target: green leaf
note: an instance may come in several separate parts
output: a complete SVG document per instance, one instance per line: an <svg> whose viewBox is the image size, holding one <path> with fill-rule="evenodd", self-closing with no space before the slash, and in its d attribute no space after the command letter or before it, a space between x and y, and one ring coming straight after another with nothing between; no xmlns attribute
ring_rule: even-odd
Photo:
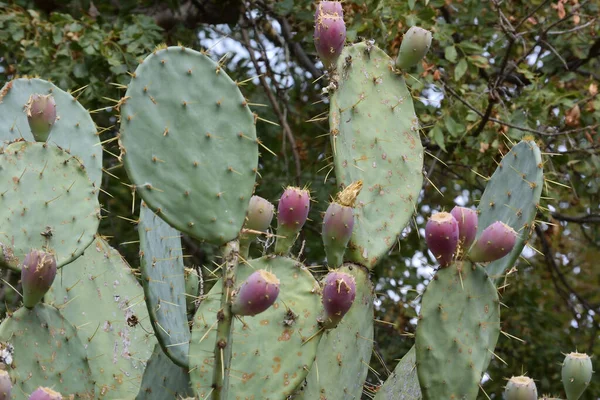
<svg viewBox="0 0 600 400"><path fill-rule="evenodd" d="M457 65L456 65L454 73L455 80L459 80L463 77L467 70L468 66L467 62L465 58L461 58Z"/></svg>
<svg viewBox="0 0 600 400"><path fill-rule="evenodd" d="M442 130L438 123L436 124L434 128L430 131L429 135L433 140L445 153L446 151L444 139L444 135Z"/></svg>
<svg viewBox="0 0 600 400"><path fill-rule="evenodd" d="M463 133L465 129L464 125L456 122L452 117L453 116L448 115L444 120L445 127L452 136L456 137Z"/></svg>
<svg viewBox="0 0 600 400"><path fill-rule="evenodd" d="M294 5L294 1L292 0L283 0L278 2L277 2L274 7L276 12L281 15L285 15L289 14L292 10Z"/></svg>
<svg viewBox="0 0 600 400"><path fill-rule="evenodd" d="M410 10L413 10L416 2L416 0L408 0L408 5Z"/></svg>
<svg viewBox="0 0 600 400"><path fill-rule="evenodd" d="M449 62L454 63L457 61L457 57L458 57L457 51L454 45L453 45L445 48L445 56L446 60L451 61Z"/></svg>

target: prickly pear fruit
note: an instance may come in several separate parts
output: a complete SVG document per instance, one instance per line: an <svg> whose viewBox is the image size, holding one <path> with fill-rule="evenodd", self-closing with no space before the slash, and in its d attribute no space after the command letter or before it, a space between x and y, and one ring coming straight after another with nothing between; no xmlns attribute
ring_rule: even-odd
<svg viewBox="0 0 600 400"><path fill-rule="evenodd" d="M396 60L396 67L404 70L414 66L425 57L431 45L432 39L432 33L420 27L411 27L404 36L401 44L398 56Z"/></svg>
<svg viewBox="0 0 600 400"><path fill-rule="evenodd" d="M344 252L351 237L354 224L353 208L334 202L329 205L323 220L322 235L325 250L329 267L336 268L342 264Z"/></svg>
<svg viewBox="0 0 600 400"><path fill-rule="evenodd" d="M510 253L516 242L517 232L509 226L499 221L496 221L485 229L477 241L472 246L467 256L474 262L489 262L494 261L503 257Z"/></svg>
<svg viewBox="0 0 600 400"><path fill-rule="evenodd" d="M235 314L243 316L254 316L268 309L278 298L280 281L275 275L265 270L257 270L244 281L239 289L234 295L234 299L231 311Z"/></svg>
<svg viewBox="0 0 600 400"><path fill-rule="evenodd" d="M476 211L465 207L455 206L451 211L452 216L457 220L459 228L459 240L461 247L464 251L468 250L475 238L478 226L478 217Z"/></svg>
<svg viewBox="0 0 600 400"><path fill-rule="evenodd" d="M252 196L250 200L244 225L244 228L240 237L240 246L248 246L255 238L259 236L258 232L265 232L270 228L274 213L274 205L267 200L259 196Z"/></svg>
<svg viewBox="0 0 600 400"><path fill-rule="evenodd" d="M57 267L54 255L41 251L33 250L25 256L21 272L21 278L23 290L23 300L24 306L30 309L34 307L43 297L47 292L51 286L56 275Z"/></svg>
<svg viewBox="0 0 600 400"><path fill-rule="evenodd" d="M277 232L277 238L275 248L275 253L280 254L287 254L295 241L297 236L307 219L310 205L310 195L308 191L295 187L287 187L280 199L278 206L278 212L277 219L278 223Z"/></svg>
<svg viewBox="0 0 600 400"><path fill-rule="evenodd" d="M30 395L29 400L62 400L62 395L59 393L49 388L44 387L40 387L37 389Z"/></svg>
<svg viewBox="0 0 600 400"><path fill-rule="evenodd" d="M0 370L0 400L9 400L11 397L12 383L8 373L4 370Z"/></svg>
<svg viewBox="0 0 600 400"><path fill-rule="evenodd" d="M444 212L440 212L431 216L428 221L425 228L426 242L429 249L434 255L442 267L446 266L451 263L456 252L459 238L459 226L457 221L450 213Z"/></svg>
<svg viewBox="0 0 600 400"><path fill-rule="evenodd" d="M519 376L517 377L511 377L507 384L505 388L504 395L504 400L537 400L537 390L534 380L526 376Z"/></svg>
<svg viewBox="0 0 600 400"><path fill-rule="evenodd" d="M324 278L324 284L322 298L325 313L320 319L322 326L327 329L335 328L351 307L354 301L356 294L356 285L354 277L342 272L332 271Z"/></svg>
<svg viewBox="0 0 600 400"><path fill-rule="evenodd" d="M196 307L196 301L198 297L199 285L199 277L197 272L195 269L186 267L184 270L185 290L186 296L186 307L188 314L194 314Z"/></svg>
<svg viewBox="0 0 600 400"><path fill-rule="evenodd" d="M573 352L567 355L562 365L562 378L563 386L566 392L567 400L578 400L591 382L592 372L592 363L590 357L584 353Z"/></svg>
<svg viewBox="0 0 600 400"><path fill-rule="evenodd" d="M30 97L26 105L26 111L29 124L32 133L36 141L45 143L56 120L56 102L51 94L47 95L33 94Z"/></svg>
<svg viewBox="0 0 600 400"><path fill-rule="evenodd" d="M328 68L335 64L342 51L346 37L346 28L343 17L343 11L341 2L337 1L321 1L317 6L315 17L315 22L314 41L317 52L324 65Z"/></svg>

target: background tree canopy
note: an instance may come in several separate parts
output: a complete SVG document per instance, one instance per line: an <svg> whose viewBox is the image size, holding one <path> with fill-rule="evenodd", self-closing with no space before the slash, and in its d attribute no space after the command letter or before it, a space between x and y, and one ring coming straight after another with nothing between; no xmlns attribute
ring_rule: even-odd
<svg viewBox="0 0 600 400"><path fill-rule="evenodd" d="M518 339L502 334L483 387L490 396L499 397L506 378L526 372L538 380L538 392L561 394L560 371L561 352L579 351L600 355L600 299L600 98L598 94L600 58L600 2L581 0L480 1L476 0L348 0L343 4L350 43L368 37L395 57L405 31L415 24L434 32L434 46L408 81L422 127L422 141L426 149L425 172L427 177L415 216L392 251L375 269L377 300L376 344L368 382L376 388L412 345L420 294L431 277L435 263L422 238L425 222L433 210L449 210L455 205L477 205L486 179L493 172L499 157L526 134L534 138L544 153L546 181L533 238L502 288L502 330ZM259 114L258 132L263 144L273 152L262 150L257 194L275 202L285 185L309 185L315 199L304 238L302 257L308 264L323 265L324 259L320 234L320 216L337 187L331 169L326 100L319 94L327 79L315 54L312 38L315 1L270 0L70 1L39 0L0 2L0 84L18 76L37 75L77 94L79 101L92 111L105 147L105 172L101 199L104 217L100 230L134 267L139 265L135 221L139 208L118 158L116 107L140 59L161 43L178 44L209 51L214 60L220 59L234 80L249 82L241 88ZM211 268L215 248L183 238L189 263ZM600 398L600 380L596 379L582 398ZM7 289L1 295L9 310L18 299ZM17 284L18 277L9 274L3 278ZM364 398L369 398L373 388L365 388Z"/></svg>

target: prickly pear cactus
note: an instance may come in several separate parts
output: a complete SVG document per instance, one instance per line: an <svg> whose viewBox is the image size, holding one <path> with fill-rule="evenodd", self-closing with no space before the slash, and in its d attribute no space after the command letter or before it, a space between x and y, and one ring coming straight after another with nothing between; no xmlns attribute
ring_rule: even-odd
<svg viewBox="0 0 600 400"><path fill-rule="evenodd" d="M150 358L156 339L143 328L150 329L143 291L128 265L117 251L112 248L103 240L99 238L76 261L61 269L52 287L45 297L45 302L58 308L63 316L72 324L78 327L77 334L86 347L93 379L95 383L97 398L116 398L136 395L141 384L146 360Z"/></svg>
<svg viewBox="0 0 600 400"><path fill-rule="evenodd" d="M415 347L413 346L404 356L400 361L394 370L377 393L374 400L421 400L421 391L418 383L416 361Z"/></svg>
<svg viewBox="0 0 600 400"><path fill-rule="evenodd" d="M155 214L142 201L138 229L140 237L140 246L142 281L147 307L152 325L157 338L167 356L180 366L187 367L190 332L187 321L184 269L180 233L172 228Z"/></svg>
<svg viewBox="0 0 600 400"><path fill-rule="evenodd" d="M157 50L147 57L136 70L129 85L121 110L120 143L125 167L139 194L153 211L175 228L196 238L219 244L223 244L237 237L242 226L253 189L258 161L258 146L253 115L237 86L226 74L220 65L201 53L182 47L170 47Z"/></svg>
<svg viewBox="0 0 600 400"><path fill-rule="evenodd" d="M0 155L0 224L4 227L0 237L3 258L2 262L14 269L19 269L25 254L33 248L53 253L59 268L71 262L81 255L93 239L98 227L100 214L97 192L90 181L80 160L55 146L38 142L28 142L20 141L7 146Z"/></svg>
<svg viewBox="0 0 600 400"><path fill-rule="evenodd" d="M157 344L143 372L143 377L140 390L136 398L138 400L152 400L179 399L183 397L193 396L193 392L191 388L189 375L186 368L181 367L173 363L170 358L166 356L162 350L161 346Z"/></svg>
<svg viewBox="0 0 600 400"><path fill-rule="evenodd" d="M66 396L71 395L84 399L95 399L94 385L88 360L84 345L77 335L76 328L60 314L56 308L43 304L38 304L34 309L21 308L4 320L0 326L0 340L3 346L13 346L14 350L11 365L8 370L14 385L12 392L12 399L23 400L27 399L32 392L40 386L50 387Z"/></svg>
<svg viewBox="0 0 600 400"><path fill-rule="evenodd" d="M52 94L56 103L57 119L50 133L48 143L57 145L80 158L91 181L96 187L100 187L102 172L102 149L95 124L86 109L70 94L64 91L47 81L35 78L19 78L6 83L0 92L0 141L11 142L22 138L28 141L34 141L28 122L25 107L31 95L36 94Z"/></svg>
<svg viewBox="0 0 600 400"><path fill-rule="evenodd" d="M253 317L244 317L234 323L231 371L224 371L231 376L229 380L230 393L235 394L236 398L252 398L270 400L281 399L291 394L306 376L316 354L321 334L317 321L320 299L318 284L307 269L298 261L284 257L266 256L238 266L237 282L241 283L256 270L264 269L273 273L280 281L280 293L274 305L264 312ZM193 388L197 396L201 399L209 398L212 388L217 312L221 308L220 295L222 284L218 280L200 305L194 318L190 354L190 372Z"/></svg>
<svg viewBox="0 0 600 400"><path fill-rule="evenodd" d="M422 183L423 150L419 136L419 126L411 98L403 77L392 70L393 62L381 49L367 42L345 47L337 64L337 88L332 94L329 118L336 177L339 186L345 186L362 179L363 188L357 199L355 210L355 222L353 233L345 259L372 268L377 262L396 242L398 236L415 210L415 206Z"/></svg>

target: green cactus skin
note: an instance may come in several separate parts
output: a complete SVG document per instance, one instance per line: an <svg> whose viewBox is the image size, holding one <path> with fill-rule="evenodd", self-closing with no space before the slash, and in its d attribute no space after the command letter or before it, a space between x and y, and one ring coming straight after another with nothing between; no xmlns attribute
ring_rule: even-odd
<svg viewBox="0 0 600 400"><path fill-rule="evenodd" d="M80 160L57 147L45 143L20 141L7 146L0 156L0 226L13 228L0 234L0 240L4 266L19 270L25 255L33 248L53 253L59 268L71 262L81 255L94 238L99 224L100 210L96 191L83 168Z"/></svg>
<svg viewBox="0 0 600 400"><path fill-rule="evenodd" d="M416 346L417 372L424 400L455 399L476 399L481 378L488 366L500 332L500 318L499 301L496 289L483 268L467 261L457 261L446 268L439 270L429 284L422 298L420 315L416 331Z"/></svg>
<svg viewBox="0 0 600 400"><path fill-rule="evenodd" d="M400 361L392 373L377 393L374 400L421 400L421 391L419 385L417 376L415 346L414 345L404 356Z"/></svg>
<svg viewBox="0 0 600 400"><path fill-rule="evenodd" d="M356 297L351 308L335 329L327 330L322 337L317 350L315 360L306 379L306 384L298 388L298 399L307 400L326 398L327 400L360 399L363 388L363 384L367 376L368 370L367 366L371 358L373 346L373 324L374 318L373 303L374 289L367 273L363 267L345 263L339 270L353 276L356 281Z"/></svg>
<svg viewBox="0 0 600 400"><path fill-rule="evenodd" d="M21 308L4 320L0 326L0 339L4 344L8 343L14 346L13 362L8 371L14 384L12 394L14 400L25 400L35 390L40 386L51 386L55 390L66 395L74 395L78 398L94 400L94 387L85 347L77 335L76 328L63 317L56 308L43 304L39 304L33 309Z"/></svg>
<svg viewBox="0 0 600 400"><path fill-rule="evenodd" d="M486 269L492 280L498 280L506 270L513 266L521 253L533 229L533 225L543 186L543 173L541 153L534 141L524 140L517 144L505 155L491 178L487 183L485 191L478 205L478 228L476 240L480 237L484 230L495 221L501 221L514 229L518 235L512 251L506 256L487 265Z"/></svg>
<svg viewBox="0 0 600 400"><path fill-rule="evenodd" d="M186 297L186 309L188 316L193 316L195 313L197 300L199 295L200 283L201 278L198 273L194 268L185 268L184 271L185 291Z"/></svg>
<svg viewBox="0 0 600 400"><path fill-rule="evenodd" d="M344 259L372 268L396 242L397 238L415 210L415 204L422 186L423 151L419 135L419 126L410 94L403 78L392 71L393 61L379 48L365 42L344 48L337 64L337 88L331 97L331 104L329 118L331 139L337 183L341 188L361 179L364 187L356 199L354 232Z"/></svg>
<svg viewBox="0 0 600 400"><path fill-rule="evenodd" d="M190 335L187 322L184 269L180 233L165 222L155 214L142 201L138 229L140 240L140 254L141 258L140 267L146 303L151 322L157 339L166 355L176 364L183 367L188 367L188 354Z"/></svg>
<svg viewBox="0 0 600 400"><path fill-rule="evenodd" d="M28 141L34 141L27 118L25 107L31 95L36 94L52 94L56 103L57 118L48 138L48 143L57 145L80 158L92 183L97 187L101 185L102 169L102 149L98 132L94 123L86 109L70 94L62 90L51 83L40 79L19 78L8 82L0 91L0 142L11 142L22 138Z"/></svg>
<svg viewBox="0 0 600 400"><path fill-rule="evenodd" d="M518 376L516 377L512 376L505 386L504 397L505 400L537 400L538 398L537 388L534 381L530 378L526 376Z"/></svg>
<svg viewBox="0 0 600 400"><path fill-rule="evenodd" d="M322 331L318 326L317 319L321 299L317 282L306 268L298 261L284 257L265 256L261 258L247 261L250 265L240 264L237 269L237 281L241 283L256 270L265 269L276 275L280 281L280 292L277 302L264 312L254 317L242 317L243 323L236 321L232 337L234 338L231 369L224 372L227 376L231 370L232 376L229 380L229 399L242 398L251 398L269 400L282 399L293 393L294 389L303 381L315 357ZM220 298L223 284L218 280L200 305L194 319L190 352L190 374L193 388L200 399L207 399L212 390L217 311L221 309Z"/></svg>
<svg viewBox="0 0 600 400"><path fill-rule="evenodd" d="M86 347L93 379L95 383L98 398L109 399L136 395L140 386L145 363L150 357L157 340L146 332L150 330L147 310L143 300L143 291L125 260L103 240L98 237L92 245L88 247L82 257L60 270L56 280L45 298L45 302L58 308L63 316L72 324L78 327L77 336Z"/></svg>
<svg viewBox="0 0 600 400"><path fill-rule="evenodd" d="M191 388L189 375L186 369L176 365L165 355L158 343L155 347L151 357L148 361L144 372L140 390L135 400L154 400L177 399L189 396L193 396L193 392Z"/></svg>
<svg viewBox="0 0 600 400"><path fill-rule="evenodd" d="M562 369L561 373L563 386L566 392L567 400L578 400L591 382L592 375L593 371L591 359L587 354L577 353L569 353L565 358L562 365Z"/></svg>
<svg viewBox="0 0 600 400"><path fill-rule="evenodd" d="M140 195L150 208L173 227L198 239L222 245L237 237L242 226L253 189L258 161L258 146L253 115L237 86L226 74L219 65L201 53L182 47L169 47L155 52L146 58L136 70L127 91L121 110L120 141L122 158L128 174Z"/></svg>

